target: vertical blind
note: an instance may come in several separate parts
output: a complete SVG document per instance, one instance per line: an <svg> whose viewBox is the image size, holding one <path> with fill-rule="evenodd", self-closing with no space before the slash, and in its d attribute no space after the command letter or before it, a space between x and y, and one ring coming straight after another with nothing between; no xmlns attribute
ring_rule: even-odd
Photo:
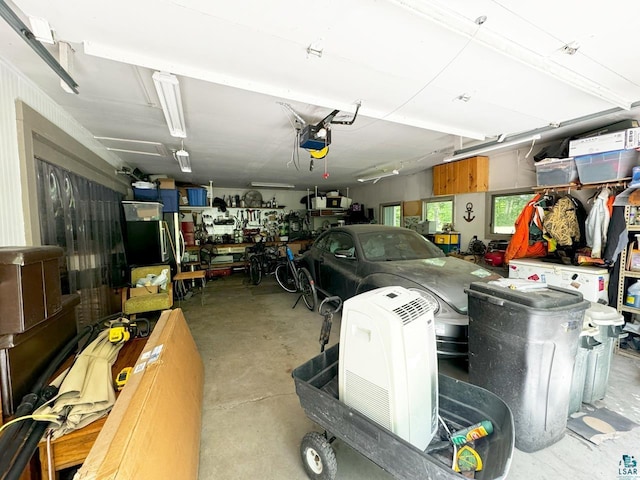
<svg viewBox="0 0 640 480"><path fill-rule="evenodd" d="M78 314L78 329L82 328L113 312L113 287L125 285L126 260L122 235L120 204L123 195L104 186L40 159L36 161L41 237L42 245L57 245L65 250L65 261L61 273L63 293L80 293L81 299Z"/></svg>

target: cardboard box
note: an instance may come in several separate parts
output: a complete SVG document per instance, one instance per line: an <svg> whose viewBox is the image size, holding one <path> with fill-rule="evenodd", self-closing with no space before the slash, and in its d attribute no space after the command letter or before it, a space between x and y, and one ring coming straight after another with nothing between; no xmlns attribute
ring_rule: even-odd
<svg viewBox="0 0 640 480"><path fill-rule="evenodd" d="M172 178L158 178L157 180L159 183L159 188L162 189L174 190L176 188L175 184L175 180Z"/></svg>
<svg viewBox="0 0 640 480"><path fill-rule="evenodd" d="M144 295L157 294L158 292L158 288L160 288L156 285L157 286L148 286L131 288L129 291L130 291L130 297L135 297Z"/></svg>
<svg viewBox="0 0 640 480"><path fill-rule="evenodd" d="M188 195L186 187L180 187L178 188L179 194L179 204L184 206L189 205L188 199Z"/></svg>
<svg viewBox="0 0 640 480"><path fill-rule="evenodd" d="M181 309L163 311L130 377L115 404L83 465L76 474L75 480L129 480L170 478L178 480L194 480L198 475L204 372L202 361Z"/></svg>
<svg viewBox="0 0 640 480"><path fill-rule="evenodd" d="M601 135L578 139L570 141L569 148L569 156L573 157L620 150L638 148L640 145L640 128L632 128L628 129Z"/></svg>

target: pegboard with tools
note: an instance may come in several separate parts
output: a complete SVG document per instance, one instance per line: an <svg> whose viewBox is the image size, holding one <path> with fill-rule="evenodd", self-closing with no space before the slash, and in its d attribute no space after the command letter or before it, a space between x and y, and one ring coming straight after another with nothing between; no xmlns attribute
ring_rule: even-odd
<svg viewBox="0 0 640 480"><path fill-rule="evenodd" d="M275 240L287 234L287 218L298 213L294 211L287 211L283 209L263 208L227 208L223 211L216 207L203 210L199 216L198 222L206 233L210 240L214 242L252 242L257 241L255 237L259 235L261 240Z"/></svg>

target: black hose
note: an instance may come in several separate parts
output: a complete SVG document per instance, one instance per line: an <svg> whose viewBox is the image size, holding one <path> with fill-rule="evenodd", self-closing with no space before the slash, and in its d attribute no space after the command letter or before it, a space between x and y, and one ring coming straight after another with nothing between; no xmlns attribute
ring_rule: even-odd
<svg viewBox="0 0 640 480"><path fill-rule="evenodd" d="M9 426L0 436L0 480L4 480L12 472L17 471L19 476L27 465L37 446L49 422L38 422L28 419ZM91 326L86 326L84 330L71 339L56 356L35 383L31 393L24 396L14 414L16 418L30 414L37 408L54 397L57 393L57 388L51 386L45 387L51 377L85 336L91 335L86 344L90 343L98 325L110 319L122 315L118 313L103 318ZM31 428L35 422L35 428Z"/></svg>
<svg viewBox="0 0 640 480"><path fill-rule="evenodd" d="M50 378L76 347L78 343L87 335L93 332L94 327L87 326L83 331L70 340L56 356L35 383L31 393L24 396L14 413L15 419L30 414L44 402L41 395L44 387ZM11 463L11 459L15 454L21 443L20 438L26 434L27 425L23 423L30 423L26 420L12 425L6 428L4 432L0 435L0 472L4 471L6 465Z"/></svg>
<svg viewBox="0 0 640 480"><path fill-rule="evenodd" d="M19 480L25 468L36 450L41 439L49 425L51 422L35 421L31 421L31 428L27 435L25 440L18 451L13 462L12 462L7 471L0 476L0 480ZM26 419L25 422L30 423Z"/></svg>

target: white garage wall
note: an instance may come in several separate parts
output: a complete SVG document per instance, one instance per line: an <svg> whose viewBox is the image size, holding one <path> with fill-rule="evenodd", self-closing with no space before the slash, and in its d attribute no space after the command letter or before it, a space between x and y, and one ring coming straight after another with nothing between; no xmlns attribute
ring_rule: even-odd
<svg viewBox="0 0 640 480"><path fill-rule="evenodd" d="M15 100L22 100L68 134L112 165L120 165L120 160L108 151L82 126L69 114L2 57L0 57L0 245L24 246L26 242L23 210L17 126Z"/></svg>
<svg viewBox="0 0 640 480"><path fill-rule="evenodd" d="M352 197L355 202L364 203L366 208L373 208L377 219L380 204L421 199L433 197L433 181L432 168L409 176L401 176L382 179L376 184L368 184L352 188ZM489 167L489 192L518 188L528 189L536 184L536 179L533 154L541 149L541 145L535 147L529 158L525 158L529 148L497 153L490 156ZM488 243L484 236L484 227L486 218L485 205L485 193L455 195L454 205L454 225L457 231L461 233L461 250L466 250L471 239L475 236ZM467 216L466 204L471 202L474 212ZM471 222L466 221L464 217L474 217Z"/></svg>

